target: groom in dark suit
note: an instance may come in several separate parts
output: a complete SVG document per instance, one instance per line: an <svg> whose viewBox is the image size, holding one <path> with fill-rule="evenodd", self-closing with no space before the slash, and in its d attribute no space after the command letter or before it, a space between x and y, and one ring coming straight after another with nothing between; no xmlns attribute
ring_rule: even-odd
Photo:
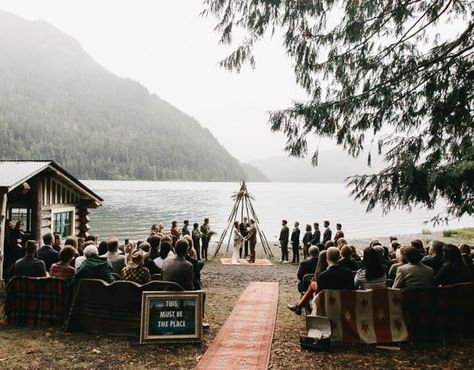
<svg viewBox="0 0 474 370"><path fill-rule="evenodd" d="M289 229L287 225L287 220L282 220L282 226L279 239L281 245L282 255L282 263L287 263L289 258L288 255L288 251L289 233Z"/></svg>

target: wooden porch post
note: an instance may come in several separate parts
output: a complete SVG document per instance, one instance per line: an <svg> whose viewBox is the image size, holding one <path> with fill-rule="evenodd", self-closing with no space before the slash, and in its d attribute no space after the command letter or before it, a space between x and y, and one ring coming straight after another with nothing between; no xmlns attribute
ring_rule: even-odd
<svg viewBox="0 0 474 370"><path fill-rule="evenodd" d="M6 222L6 209L8 197L6 189L5 191L1 192L0 193L0 256L3 258L0 258L0 281L4 280L3 279L3 269L4 247L5 232Z"/></svg>
<svg viewBox="0 0 474 370"><path fill-rule="evenodd" d="M39 177L33 183L32 190L33 188L33 194L32 217L32 239L37 240L39 248L42 244L41 236L42 222L42 217L43 195L43 183Z"/></svg>

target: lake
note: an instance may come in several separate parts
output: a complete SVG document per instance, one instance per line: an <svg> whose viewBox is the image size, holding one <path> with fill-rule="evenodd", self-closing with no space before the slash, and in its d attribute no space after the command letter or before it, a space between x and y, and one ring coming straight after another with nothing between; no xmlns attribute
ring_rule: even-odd
<svg viewBox="0 0 474 370"><path fill-rule="evenodd" d="M206 216L210 219L211 228L220 234L223 230L234 203L230 196L241 188L239 183L173 182L121 181L83 181L104 199L103 206L91 212L91 233L98 234L100 238L115 236L121 239L129 238L135 240L147 238L151 224L163 222L168 230L172 220L178 220L180 228L184 219L201 223ZM424 221L429 221L436 212L417 208L412 212L396 211L384 216L379 208L370 213L365 213L365 207L349 197L349 190L342 184L302 183L248 183L248 190L255 198L253 204L263 230L269 240L278 240L281 220L286 218L291 226L294 221L299 221L303 231L306 223L319 222L322 229L322 222L326 219L330 220L333 231L337 222L342 223L346 238L358 238L419 233L424 229L439 230L448 227L424 225ZM449 228L473 225L473 219L468 217L449 224Z"/></svg>

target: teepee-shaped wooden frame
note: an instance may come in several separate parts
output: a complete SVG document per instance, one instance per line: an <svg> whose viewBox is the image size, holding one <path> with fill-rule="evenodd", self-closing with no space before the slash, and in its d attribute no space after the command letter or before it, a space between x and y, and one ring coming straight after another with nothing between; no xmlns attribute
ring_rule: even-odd
<svg viewBox="0 0 474 370"><path fill-rule="evenodd" d="M259 223L259 221L252 203L255 198L247 191L245 180L242 180L240 190L231 197L236 200L235 201L227 222L227 226L221 235L214 254L213 258L216 257L226 237L227 233L229 234L226 251L228 251L232 235L232 227L238 216L240 213L242 223L244 216L245 214L248 220L252 219L256 222L257 233L259 237L265 253L267 256L273 258L273 254L267 239Z"/></svg>

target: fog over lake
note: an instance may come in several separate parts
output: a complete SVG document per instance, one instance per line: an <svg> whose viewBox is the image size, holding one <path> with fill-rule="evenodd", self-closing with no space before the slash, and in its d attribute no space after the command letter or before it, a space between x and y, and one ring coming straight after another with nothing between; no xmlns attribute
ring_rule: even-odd
<svg viewBox="0 0 474 370"><path fill-rule="evenodd" d="M102 207L91 212L91 232L102 238L116 236L121 239L129 238L135 240L146 238L151 224L163 222L168 230L172 220L176 219L181 227L183 219L201 223L205 217L209 217L212 229L220 234L224 228L233 205L232 194L239 190L240 183L197 182L156 182L134 181L83 181L105 199ZM259 221L269 240L277 240L280 228L281 219L286 218L291 225L295 221L299 221L303 230L305 223L322 222L326 219L330 220L334 231L336 221L341 223L347 239L356 238L420 233L423 228L435 230L473 225L472 218L468 217L450 223L448 227L424 225L423 222L429 220L436 212L416 208L411 214L404 211L395 211L384 216L379 208L367 214L364 206L349 197L349 191L344 184L298 183L248 183L248 191L256 197L253 202ZM219 239L214 236L213 241Z"/></svg>

